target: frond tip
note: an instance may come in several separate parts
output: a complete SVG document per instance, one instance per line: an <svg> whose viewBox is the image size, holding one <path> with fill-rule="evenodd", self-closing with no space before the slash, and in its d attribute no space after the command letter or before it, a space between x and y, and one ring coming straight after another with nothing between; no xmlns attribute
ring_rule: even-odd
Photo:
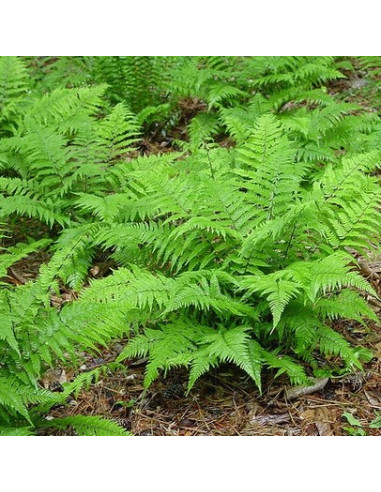
<svg viewBox="0 0 381 492"><path fill-rule="evenodd" d="M77 436L116 436L120 437L125 436L129 436L133 435L114 421L97 416L89 416L77 415L75 416L60 418L56 418L45 423L43 427L52 427L61 430L65 430L70 427L74 429Z"/></svg>

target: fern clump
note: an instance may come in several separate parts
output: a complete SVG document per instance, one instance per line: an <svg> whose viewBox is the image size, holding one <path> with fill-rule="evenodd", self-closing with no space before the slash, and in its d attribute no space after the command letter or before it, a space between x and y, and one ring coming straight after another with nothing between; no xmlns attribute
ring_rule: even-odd
<svg viewBox="0 0 381 492"><path fill-rule="evenodd" d="M42 57L1 57L0 62L0 221L5 224L0 259L0 434L29 435L44 429L74 430L78 435L126 435L123 428L92 415L50 419L49 410L87 387L109 369L108 365L82 374L64 385L62 393L50 391L40 385L45 370L60 363L78 367L83 351L95 353L115 340L127 340L116 362L120 368L131 358L146 357L145 388L174 368L182 367L189 371L188 393L202 375L226 362L238 366L261 392L264 370L286 375L292 384L308 384L312 376L340 374L360 368L370 356L366 350L353 347L334 329L333 320L350 319L362 323L377 319L365 298L378 295L357 269L358 256L379 252L380 222L380 191L377 173L381 161L379 114L356 104L335 99L325 88L328 82L342 77L348 66L334 57ZM181 98L198 98L204 109L187 121L183 139L173 141L178 150L143 156L139 144L152 121L158 122L165 139L169 113L175 123ZM15 262L43 249L51 259L40 266L36 279L19 286L9 283L9 270ZM7 236L17 229L20 218L36 225L22 241ZM107 258L108 268L100 279L89 274L98 258ZM358 60L377 79L374 59ZM72 301L53 303L68 288Z"/></svg>
<svg viewBox="0 0 381 492"><path fill-rule="evenodd" d="M57 88L43 96L25 92L23 98L18 93L12 98L13 118L11 126L0 142L0 157L3 174L0 185L1 195L1 218L23 215L35 218L52 226L57 223L62 227L68 226L75 216L74 203L80 193L85 193L90 188L92 192L107 193L112 190L112 185L109 181L109 171L121 157L131 152L139 138L139 126L134 115L122 103L117 105L100 121L97 114L101 107L105 86L75 89ZM9 68L11 80L9 84L16 84L18 80L18 69L20 61L16 59L11 62L15 65L14 72ZM3 98L8 94L5 87Z"/></svg>
<svg viewBox="0 0 381 492"><path fill-rule="evenodd" d="M159 165L150 171L131 171L131 185L136 194L124 198L125 216L117 229L104 219L94 239L97 244L115 248L115 257L123 267L107 278L93 281L79 298L83 308L95 302L109 307L133 309L154 321L130 342L120 356L118 361L137 356L148 356L146 386L159 375L159 369L166 371L176 365L190 368L189 391L201 374L223 362L233 362L247 372L260 388L260 372L264 365L288 374L292 382L300 384L308 382L308 375L298 363L300 359L308 361L314 373L321 374L317 361L319 355L340 357L347 370L361 367L360 356L341 336L330 328L328 320L342 317L378 319L361 297L361 291L376 295L371 287L355 270L354 251L362 253L376 247L379 230L378 212L379 198L377 180L369 174L379 163L379 152L363 154L341 159L334 171L330 165L312 183L308 183L309 168L298 161L296 144L285 136L280 121L273 116L265 115L259 118L250 139L232 151L206 148L177 162Z"/></svg>

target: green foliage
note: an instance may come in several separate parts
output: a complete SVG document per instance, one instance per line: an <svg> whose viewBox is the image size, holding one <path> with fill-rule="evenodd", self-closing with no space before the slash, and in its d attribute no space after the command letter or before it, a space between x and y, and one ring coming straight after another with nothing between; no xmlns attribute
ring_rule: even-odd
<svg viewBox="0 0 381 492"><path fill-rule="evenodd" d="M52 427L57 429L64 430L69 427L72 427L78 436L119 436L119 437L132 435L126 431L114 421L95 416L86 416L78 415L75 416L50 420L44 427Z"/></svg>
<svg viewBox="0 0 381 492"><path fill-rule="evenodd" d="M17 107L25 96L28 86L27 87L28 74L24 64L16 57L0 57L0 120L2 131L6 131L8 129L9 121L17 110Z"/></svg>
<svg viewBox="0 0 381 492"><path fill-rule="evenodd" d="M347 435L356 436L366 436L367 434L363 428L362 427L362 423L355 417L349 412L344 412L343 416L348 422L352 426L348 427L343 427L343 429L349 434Z"/></svg>
<svg viewBox="0 0 381 492"><path fill-rule="evenodd" d="M109 171L121 157L126 155L133 150L133 145L138 139L139 128L133 114L129 112L123 104L116 105L106 117L100 120L96 114L102 104L100 98L104 91L104 87L65 89L59 88L43 96L27 97L15 118L12 134L0 140L0 151L2 168L5 176L0 178L0 215L3 219L17 214L35 218L52 226L57 223L63 227L68 225L75 217L74 203L79 193L85 193L89 188L94 193L108 193L113 188L109 180Z"/></svg>
<svg viewBox="0 0 381 492"><path fill-rule="evenodd" d="M91 57L90 62L92 69L92 75L96 83L107 83L109 87L107 93L112 103L119 102L124 102L133 111L137 113L148 107L153 107L160 103L163 96L162 92L165 86L165 73L171 63L170 57L129 56L121 57L114 56L112 57Z"/></svg>
<svg viewBox="0 0 381 492"><path fill-rule="evenodd" d="M136 357L147 357L145 388L176 366L189 370L188 392L208 370L227 363L237 365L260 390L263 371L286 375L293 384L308 384L310 375L359 369L367 353L352 347L332 326L332 319L351 319L362 323L378 319L364 299L364 294L378 296L357 270L357 257L379 249L379 211L380 121L378 115L354 104L335 100L323 85L330 80L340 78L345 67L333 57L121 57L1 58L0 63L0 217L7 231L17 230L18 219L35 224L27 240L14 244L2 238L0 308L0 432L9 435L35 434L39 427L73 428L78 435L126 435L125 431L112 422L85 416L46 420L50 408L88 387L107 370L107 366L81 374L64 386L62 394L42 389L40 381L46 369L59 363L78 365L83 351L95 353L115 340L128 339L117 363ZM179 100L197 98L203 110L189 118L184 139L176 142L179 151L139 156L141 137L152 137L149 122L156 122L165 134L168 119L180 118ZM41 265L37 279L15 288L6 281L9 266L41 248L49 248L50 262ZM110 266L103 278L89 278L90 268L102 257ZM58 309L51 302L70 288L74 301L61 303Z"/></svg>
<svg viewBox="0 0 381 492"><path fill-rule="evenodd" d="M362 68L368 71L372 77L375 77L381 75L381 57L379 56L361 56L363 57L359 57L359 60Z"/></svg>
<svg viewBox="0 0 381 492"><path fill-rule="evenodd" d="M201 149L178 163L164 164L157 169L131 172L131 186L138 194L126 197L124 222L116 230L105 221L95 236L95 243L121 249L116 256L124 266L107 278L93 281L78 301L85 304L97 302L118 305L125 300L141 312L149 311L151 319L156 319L157 326L147 328L128 345L119 360L139 356L149 356L146 384L150 384L159 374L159 369L166 370L175 365L190 367L190 388L202 373L222 362L233 362L250 374L259 386L259 368L264 364L287 373L296 384L306 380L305 372L288 356L267 350L275 345L282 346L286 336L290 352L312 364L316 353L341 358L348 369L362 366L358 355L340 335L324 323L331 317L376 318L355 290L377 294L353 268L354 259L347 249L360 251L371 246L378 236L377 204L363 206L376 193L377 181L366 173L373 169L376 159L374 155L362 155L340 161L335 174L330 166L309 187L304 185L306 168L296 162L294 146L281 132L281 127L273 116L264 115L258 121L251 138L228 159L222 159L223 152ZM353 209L349 198L354 196L370 214L362 225L357 209ZM338 218L345 211L346 222L338 232L332 224L332 217ZM257 344L255 364L248 356L250 340ZM217 341L229 340L227 346ZM193 334L195 323L199 326Z"/></svg>
<svg viewBox="0 0 381 492"><path fill-rule="evenodd" d="M363 427L363 423L359 420L350 412L346 412L341 416L346 419L351 426L346 426L342 428L347 432L347 434L351 436L367 436L368 434ZM377 429L381 428L381 416L380 412L375 412L376 416L369 424L369 428L373 429Z"/></svg>
<svg viewBox="0 0 381 492"><path fill-rule="evenodd" d="M369 426L370 428L379 429L381 428L381 414L380 412L376 412L376 416L374 420L373 419Z"/></svg>

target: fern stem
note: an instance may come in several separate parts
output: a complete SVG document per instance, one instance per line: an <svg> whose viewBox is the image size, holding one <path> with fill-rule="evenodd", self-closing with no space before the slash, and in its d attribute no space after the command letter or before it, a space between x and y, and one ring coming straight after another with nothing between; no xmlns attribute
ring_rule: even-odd
<svg viewBox="0 0 381 492"><path fill-rule="evenodd" d="M283 256L284 261L287 258L289 250L291 246L292 241L294 238L296 230L296 226L298 222L295 222L289 239L287 245L285 252Z"/></svg>
<svg viewBox="0 0 381 492"><path fill-rule="evenodd" d="M205 147L204 147L206 151L209 167L211 174L212 179L215 180L215 176L214 171L210 157L209 151L210 150Z"/></svg>

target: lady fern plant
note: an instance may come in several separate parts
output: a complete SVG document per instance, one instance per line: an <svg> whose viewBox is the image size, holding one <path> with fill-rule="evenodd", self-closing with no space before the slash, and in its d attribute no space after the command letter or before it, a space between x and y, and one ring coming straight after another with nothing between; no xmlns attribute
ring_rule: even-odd
<svg viewBox="0 0 381 492"><path fill-rule="evenodd" d="M95 305L129 314L142 326L142 331L134 336L119 357L119 361L139 356L148 358L145 383L148 387L160 373L184 365L190 372L188 391L201 375L223 362L232 362L246 371L260 389L261 371L265 365L287 374L293 383L306 383L310 375L329 371L334 360L343 369L359 368L366 352L352 348L329 324L335 318L378 319L362 297L362 293L376 295L371 286L356 272L354 252L364 253L376 247L380 229L378 215L380 197L377 180L370 174L380 163L380 152L376 151L342 158L335 168L329 166L311 183L306 179L308 168L297 160L297 146L284 135L280 121L270 114L259 118L248 141L231 151L219 148L204 148L180 160L170 162L158 156L154 167L140 166L129 172L128 192L119 196L121 212L110 220L105 217L93 227L93 243L108 249L112 247L114 259L122 266L107 278L92 281L90 286L82 291L77 302L84 312ZM318 359L322 355L328 358L326 367L320 369ZM92 198L88 196L86 207L91 207ZM95 196L92 207L96 210L97 200Z"/></svg>

